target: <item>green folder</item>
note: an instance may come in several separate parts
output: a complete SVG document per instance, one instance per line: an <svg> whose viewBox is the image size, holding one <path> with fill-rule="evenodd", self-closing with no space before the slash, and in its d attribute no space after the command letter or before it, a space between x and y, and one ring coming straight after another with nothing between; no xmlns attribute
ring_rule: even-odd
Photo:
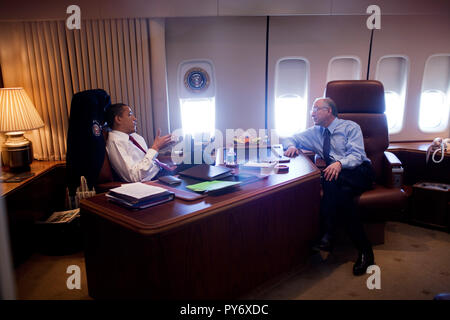
<svg viewBox="0 0 450 320"><path fill-rule="evenodd" d="M211 181L208 181L195 184L187 186L185 187L193 191L198 192L209 192L219 190L237 185L238 185L242 182L224 181L215 180Z"/></svg>

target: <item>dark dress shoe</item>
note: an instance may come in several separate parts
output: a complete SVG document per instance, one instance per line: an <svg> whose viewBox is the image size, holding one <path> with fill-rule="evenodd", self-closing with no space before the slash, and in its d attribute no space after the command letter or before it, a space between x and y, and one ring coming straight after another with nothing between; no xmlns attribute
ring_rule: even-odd
<svg viewBox="0 0 450 320"><path fill-rule="evenodd" d="M374 255L372 249L369 250L361 252L359 252L357 261L356 262L353 267L353 274L356 276L362 275L366 273L368 267L375 264L374 261Z"/></svg>
<svg viewBox="0 0 450 320"><path fill-rule="evenodd" d="M314 245L313 245L312 249L315 251L320 251L331 252L332 250L332 243L329 238L330 237L324 236L319 242Z"/></svg>

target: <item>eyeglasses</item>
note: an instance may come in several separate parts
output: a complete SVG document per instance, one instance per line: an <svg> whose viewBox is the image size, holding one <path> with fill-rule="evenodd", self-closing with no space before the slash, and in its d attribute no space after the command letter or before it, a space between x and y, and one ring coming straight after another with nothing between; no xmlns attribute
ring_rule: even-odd
<svg viewBox="0 0 450 320"><path fill-rule="evenodd" d="M317 112L322 109L329 109L329 107L314 107L311 109L311 113L313 113Z"/></svg>

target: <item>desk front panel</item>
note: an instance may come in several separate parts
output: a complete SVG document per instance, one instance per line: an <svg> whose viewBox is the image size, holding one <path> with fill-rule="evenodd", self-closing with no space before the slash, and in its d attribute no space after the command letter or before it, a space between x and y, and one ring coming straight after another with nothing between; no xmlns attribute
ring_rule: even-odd
<svg viewBox="0 0 450 320"><path fill-rule="evenodd" d="M307 259L311 243L318 236L320 191L319 173L306 158L300 157L291 162L290 175L273 175L268 179L244 186L234 193L202 199L191 204L179 200L146 210L124 213L123 209L103 201L103 195L82 203L82 223L85 234L85 249L89 294L94 298L181 298L188 299L236 298L279 274L290 270ZM305 165L312 170L301 176L292 167ZM97 213L103 204L106 214ZM140 219L127 219L133 214L138 215ZM151 219L145 216L154 215ZM181 211L169 212L177 209Z"/></svg>

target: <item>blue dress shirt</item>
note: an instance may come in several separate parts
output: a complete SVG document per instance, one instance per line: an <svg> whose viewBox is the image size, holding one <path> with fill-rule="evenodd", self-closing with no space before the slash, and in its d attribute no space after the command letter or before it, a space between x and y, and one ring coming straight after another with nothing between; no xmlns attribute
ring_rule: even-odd
<svg viewBox="0 0 450 320"><path fill-rule="evenodd" d="M330 157L333 162L338 161L342 164L342 169L353 168L361 164L365 161L370 161L367 157L364 148L364 144L362 132L360 126L356 123L352 121L335 118L328 128L330 132ZM311 151L317 154L323 159L324 127L317 126L313 126L302 132L296 133L291 137L283 139L283 147L286 149L292 146Z"/></svg>

